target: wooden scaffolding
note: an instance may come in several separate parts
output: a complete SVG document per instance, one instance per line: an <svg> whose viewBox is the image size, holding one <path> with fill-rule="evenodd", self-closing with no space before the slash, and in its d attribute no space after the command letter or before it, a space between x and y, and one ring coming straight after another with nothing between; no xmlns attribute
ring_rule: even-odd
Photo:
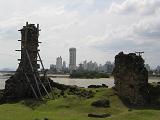
<svg viewBox="0 0 160 120"><path fill-rule="evenodd" d="M49 98L53 98L53 97L52 93L50 96L49 92L52 91L52 88L49 80L46 74L46 70L45 69L41 58L39 52L38 47L40 42L38 41L39 33L39 25L38 23L36 27L34 24L28 24L28 22L26 22L26 26L23 26L23 28L19 30L21 33L21 40L17 40L21 42L21 50L15 50L17 51L21 51L21 59L17 59L20 61L19 65L19 69L23 74L27 85L29 85L30 89L31 89L33 94L36 99L42 99L44 96L45 95ZM40 77L38 70L40 67L41 64L43 74L43 77ZM40 64L37 64L37 61L41 62L40 63Z"/></svg>

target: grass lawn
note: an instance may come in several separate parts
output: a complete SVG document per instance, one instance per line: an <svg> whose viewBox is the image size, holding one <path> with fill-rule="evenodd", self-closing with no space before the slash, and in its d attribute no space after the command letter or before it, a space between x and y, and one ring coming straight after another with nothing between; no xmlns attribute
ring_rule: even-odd
<svg viewBox="0 0 160 120"><path fill-rule="evenodd" d="M28 103L32 100L21 101L17 103L8 104L4 104L0 105L0 120L44 120L44 118L48 118L50 120L98 120L96 119L105 120L160 120L160 110L149 109L139 110L133 109L132 111L128 111L128 109L114 93L113 89L101 88L99 89L94 89L92 90L96 93L94 97L89 99L86 99L71 95L69 95L65 98L61 97L55 100L50 100L36 106L32 106L32 105ZM104 98L109 99L110 101L110 107L108 108L97 108L93 107L90 105L92 102ZM100 114L107 113L111 114L111 117L103 119L104 118L90 118L88 117L88 113L98 113Z"/></svg>

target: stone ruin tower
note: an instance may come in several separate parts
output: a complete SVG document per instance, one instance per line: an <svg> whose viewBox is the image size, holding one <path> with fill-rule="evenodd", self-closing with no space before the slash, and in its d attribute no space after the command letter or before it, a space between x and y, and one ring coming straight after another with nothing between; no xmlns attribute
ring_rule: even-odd
<svg viewBox="0 0 160 120"><path fill-rule="evenodd" d="M113 73L115 81L115 89L116 89L118 94L123 100L127 100L130 104L137 105L143 105L147 104L148 100L148 72L145 67L143 58L139 55L137 55L134 53L125 54L122 52L120 52L115 58L115 67Z"/></svg>
<svg viewBox="0 0 160 120"><path fill-rule="evenodd" d="M21 50L15 50L21 52L21 59L18 59L20 62L17 70L16 71L15 75L11 76L10 79L7 80L5 86L5 91L4 93L5 99L9 100L25 98L32 98L41 99L44 95L48 95L50 98L49 91L51 91L51 88L49 80L46 76L45 71L39 52L38 47L40 42L38 41L39 33L39 25L35 26L34 24L28 24L28 22L27 21L26 26L23 26L23 28L19 30L21 33L21 40L17 40L21 42ZM40 65L41 63L44 74L44 76L42 77L40 77L38 70L39 67L40 69ZM37 65L37 61L40 61L40 64L38 64Z"/></svg>

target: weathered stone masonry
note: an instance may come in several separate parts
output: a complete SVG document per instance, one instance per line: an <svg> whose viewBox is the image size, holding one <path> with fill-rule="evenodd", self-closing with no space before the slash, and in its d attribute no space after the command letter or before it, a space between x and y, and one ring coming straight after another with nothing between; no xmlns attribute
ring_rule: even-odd
<svg viewBox="0 0 160 120"><path fill-rule="evenodd" d="M21 33L21 40L17 40L21 42L21 50L16 50L21 52L21 59L18 59L20 62L17 70L16 71L15 75L12 76L6 81L4 93L4 99L7 100L11 100L25 98L32 98L41 99L43 95L45 95L47 94L49 98L49 96L48 92L52 90L51 89L50 83L47 77L40 77L39 72L38 74L38 69L40 66L41 65L37 64L37 61L40 61L41 64L43 69L44 69L43 64L40 57L38 47L40 42L38 41L39 33L39 25L35 26L35 24L30 24L26 23L26 26L23 26L23 28L19 30Z"/></svg>
<svg viewBox="0 0 160 120"><path fill-rule="evenodd" d="M148 100L148 72L145 67L144 65L144 61L141 56L138 56L134 53L125 54L122 52L120 52L115 58L115 67L113 73L115 81L115 89L117 90L118 94L121 98L125 99L132 104L139 105L143 105L147 104Z"/></svg>

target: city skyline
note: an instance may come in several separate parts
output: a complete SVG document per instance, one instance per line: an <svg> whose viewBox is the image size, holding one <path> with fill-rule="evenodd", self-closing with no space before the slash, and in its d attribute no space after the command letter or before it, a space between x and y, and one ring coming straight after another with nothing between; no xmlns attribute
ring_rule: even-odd
<svg viewBox="0 0 160 120"><path fill-rule="evenodd" d="M76 58L77 56L76 52L77 52L76 48L72 47L73 48L69 48L69 61L67 64L66 61L67 60L63 59L63 58L60 54L60 56L56 58L56 62L55 63L51 63L50 65L50 69L51 67L54 68L54 67L58 70L62 70L62 68L69 68L70 70L73 69L73 70L79 68L77 67L81 64L84 64L82 65L90 63L92 64L96 64L97 67L103 65L108 64L106 63L113 64L113 62L109 61L105 61L105 63L104 64L98 63L95 61L91 60L87 61L86 59L83 60L79 63L76 62ZM85 70L85 65L84 67Z"/></svg>
<svg viewBox="0 0 160 120"><path fill-rule="evenodd" d="M67 70L71 71L74 70L78 70L83 71L81 70L94 71L105 72L112 73L114 66L114 62L108 61L105 62L105 64L100 64L95 61L89 60L90 61L84 60L81 62L77 64L76 63L76 54L77 56L76 51L77 53L76 48L72 48L74 47L70 48L69 49L69 59L70 59L67 67L66 62L61 56L56 58L56 64L50 64L50 68L49 69L54 71L56 70L58 72L62 72ZM145 67L148 71L152 71L153 70L150 66L149 64L145 64ZM134 53L138 55L139 56L140 56L145 52L136 52ZM159 72L160 66L155 66L157 67L153 69L156 70L158 70Z"/></svg>
<svg viewBox="0 0 160 120"><path fill-rule="evenodd" d="M78 49L77 63L79 63L85 59L89 61L90 60L96 61L101 64L104 64L106 60L112 61L113 63L115 57L119 52L124 51L124 53L128 53L138 51L144 51L143 57L147 64L151 65L152 68L160 64L159 59L160 61L160 40L159 42L160 34L160 26L159 22L160 18L160 1L156 0L110 0L112 1L104 0L60 0L48 0L50 1L36 0L32 1L16 0L12 1L8 0L2 0L0 3L0 46L1 44L0 53L0 69L7 68L16 69L18 65L17 59L19 59L21 55L13 50L20 48L20 44L16 41L20 39L20 35L18 31L27 20L29 23L40 24L40 36L39 41L43 42L40 46L40 53L45 67L48 68L51 63L55 60L57 56L61 55L66 60L67 64L69 61L67 52L70 47L74 47ZM25 6L30 6L29 8Z"/></svg>
<svg viewBox="0 0 160 120"><path fill-rule="evenodd" d="M113 65L114 62L113 61L109 61L109 60L104 61L104 63L98 63L99 62L92 60L88 60L84 59L82 60L78 63L76 63L77 68L79 65L79 64L83 64L84 61L89 62L97 63L98 65L103 65L107 63L105 62L111 62ZM61 57L62 61L62 68L63 66L64 61L67 68L69 67L69 60L67 63L65 59L63 59L63 56L58 56L60 57L56 57L56 59L52 61L56 61L49 64L51 65L55 65L56 67L56 64L57 58ZM148 65L148 64L147 63L147 65Z"/></svg>
<svg viewBox="0 0 160 120"><path fill-rule="evenodd" d="M70 59L67 67L66 62L61 56L60 56L56 58L56 63L54 64L55 63L50 64L50 69L49 67L50 72L53 71L51 72L60 73L67 72L71 71L70 72L74 70L83 71L83 70L86 71L94 71L103 72L112 73L114 67L114 63L110 62L111 61L106 61L105 64L98 64L97 62L90 60L91 61L84 60L83 62L76 64L76 48L72 48L74 47L70 48L69 49L69 59ZM147 63L146 68L148 68L149 71L150 69L150 67Z"/></svg>
<svg viewBox="0 0 160 120"><path fill-rule="evenodd" d="M59 64L62 64L60 65L61 67L62 68L58 68L60 71L63 67L64 63L65 63L66 68L69 68L69 60L70 56L68 53L68 60L63 58L63 56L59 55L59 57L58 56L56 57L55 55L55 60L51 60L54 61L50 63L49 66L46 67L46 69L50 68L51 65L55 65L55 66L57 70L57 58L60 59L61 63L59 61L60 60L58 60L58 63ZM100 65L104 66L107 62L111 62L111 64L114 64L114 60L112 61L108 60L104 61L101 63L98 62L94 60L90 59L86 59L84 58L83 60L79 60L79 62L76 62L76 67L78 68L79 65L84 63L85 61L89 63L90 62L96 63L98 66L102 66ZM149 69L158 69L156 68L160 66L158 65L154 67L153 68L150 64L146 64L148 69L149 66ZM1 69L0 70L4 71L3 70L5 71L15 70L17 69L12 68L3 68ZM143 55L142 53L142 57L143 59ZM72 46L71 48L73 48ZM76 47L75 49L77 49Z"/></svg>

